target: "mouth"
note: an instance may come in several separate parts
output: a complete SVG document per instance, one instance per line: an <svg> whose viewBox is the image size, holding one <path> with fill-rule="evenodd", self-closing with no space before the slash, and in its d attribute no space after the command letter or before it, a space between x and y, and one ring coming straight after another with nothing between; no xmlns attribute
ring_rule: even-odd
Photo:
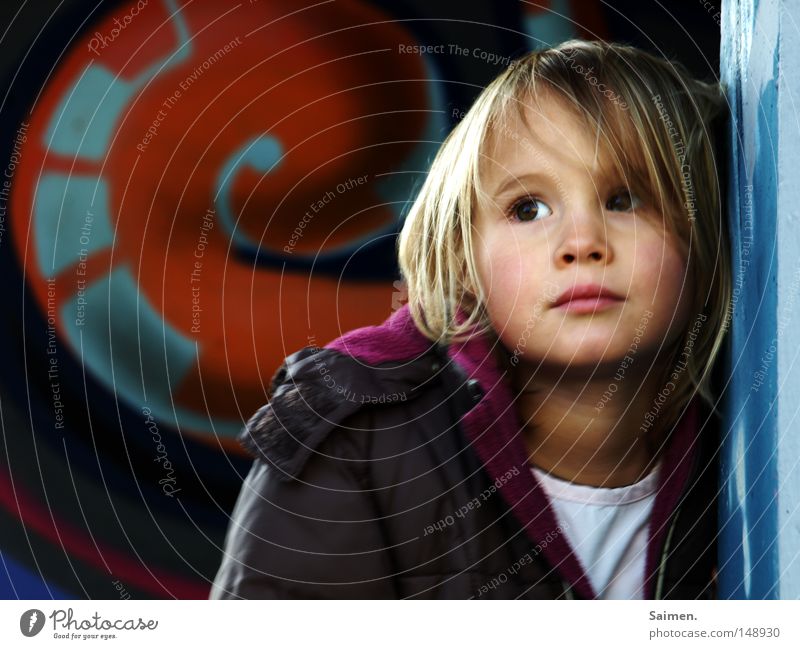
<svg viewBox="0 0 800 649"><path fill-rule="evenodd" d="M553 307L566 312L580 314L597 312L616 307L624 301L623 297L607 289L595 284L585 284L572 287L563 292L553 303Z"/></svg>

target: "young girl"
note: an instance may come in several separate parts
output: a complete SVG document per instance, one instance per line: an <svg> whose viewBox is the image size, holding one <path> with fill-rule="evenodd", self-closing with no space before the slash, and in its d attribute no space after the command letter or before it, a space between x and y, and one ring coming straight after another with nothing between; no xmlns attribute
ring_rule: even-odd
<svg viewBox="0 0 800 649"><path fill-rule="evenodd" d="M682 67L631 47L597 42L573 41L520 58L488 86L441 146L399 238L399 259L410 301L381 325L352 331L321 349L308 346L288 357L272 381L269 403L252 417L240 439L256 457L233 513L211 598L711 598L715 597L716 453L710 373L726 330L730 288L727 245L711 125L724 111L720 88L691 79Z"/></svg>

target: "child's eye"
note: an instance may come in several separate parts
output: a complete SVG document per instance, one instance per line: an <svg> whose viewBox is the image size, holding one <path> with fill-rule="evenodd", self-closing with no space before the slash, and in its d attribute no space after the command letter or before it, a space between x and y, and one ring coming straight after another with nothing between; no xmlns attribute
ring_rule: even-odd
<svg viewBox="0 0 800 649"><path fill-rule="evenodd" d="M548 205L541 200L531 197L525 197L514 202L510 207L509 212L511 217L523 222L533 221L549 215L553 212Z"/></svg>
<svg viewBox="0 0 800 649"><path fill-rule="evenodd" d="M606 209L614 211L628 211L642 207L642 202L637 195L627 190L623 190L614 194L606 203Z"/></svg>

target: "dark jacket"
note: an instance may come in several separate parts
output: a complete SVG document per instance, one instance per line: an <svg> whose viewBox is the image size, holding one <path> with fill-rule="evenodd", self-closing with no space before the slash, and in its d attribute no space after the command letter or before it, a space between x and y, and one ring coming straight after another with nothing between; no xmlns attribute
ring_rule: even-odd
<svg viewBox="0 0 800 649"><path fill-rule="evenodd" d="M428 341L414 325L406 305L381 325L355 330L321 349L308 346L287 357L272 381L270 402L250 419L240 439L256 458L243 484L226 537L223 560L210 594L210 598L596 598L591 584L560 528L544 491L530 470L510 389L486 338L477 337L444 348ZM700 435L701 406L695 399L672 431L663 456L663 467L650 525L646 565L646 598L714 598L716 594L716 443L708 428Z"/></svg>

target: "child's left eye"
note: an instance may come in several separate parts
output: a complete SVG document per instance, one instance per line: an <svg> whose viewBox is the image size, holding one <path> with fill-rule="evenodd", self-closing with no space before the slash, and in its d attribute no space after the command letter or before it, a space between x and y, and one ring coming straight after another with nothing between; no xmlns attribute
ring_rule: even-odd
<svg viewBox="0 0 800 649"><path fill-rule="evenodd" d="M625 190L616 193L606 202L606 209L614 211L628 211L642 207L642 202L637 195L629 191Z"/></svg>

